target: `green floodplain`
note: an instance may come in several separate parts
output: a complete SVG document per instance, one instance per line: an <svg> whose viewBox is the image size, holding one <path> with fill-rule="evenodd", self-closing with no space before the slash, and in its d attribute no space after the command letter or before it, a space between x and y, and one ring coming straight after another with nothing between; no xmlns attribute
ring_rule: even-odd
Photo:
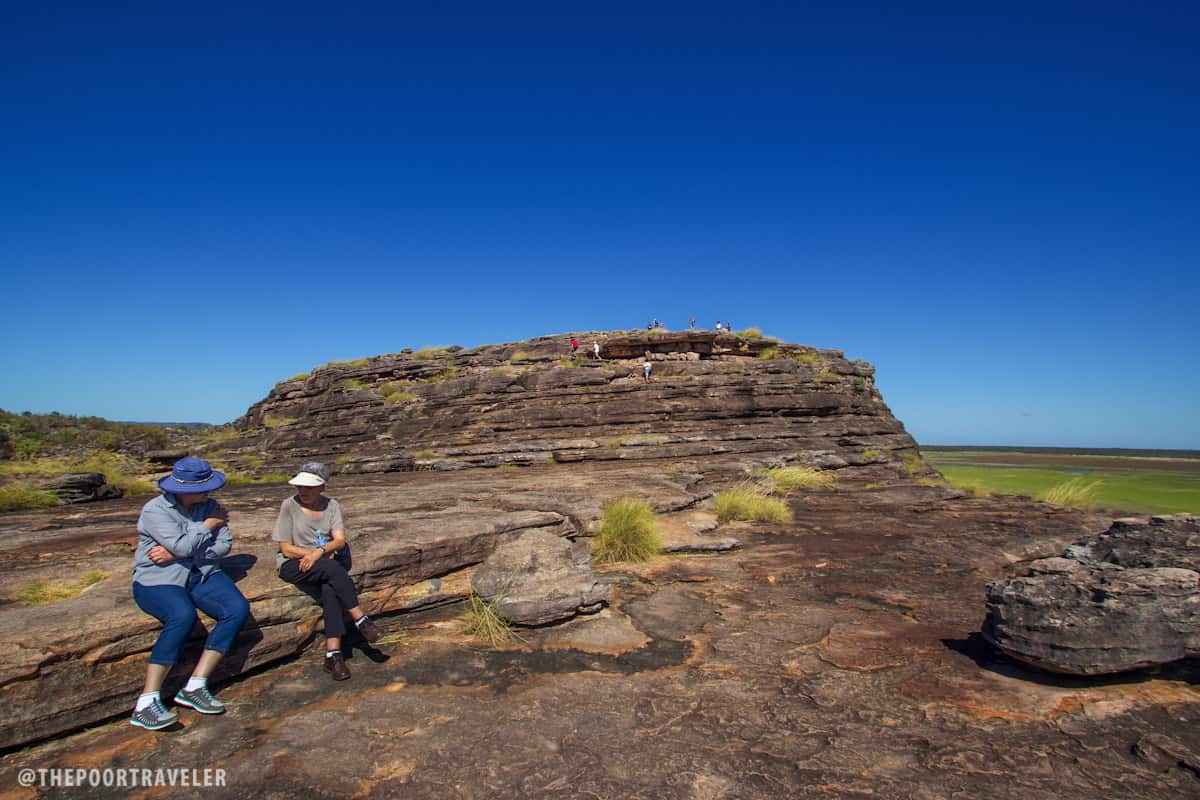
<svg viewBox="0 0 1200 800"><path fill-rule="evenodd" d="M1056 487L1069 483L1075 487L1090 487L1081 503L1068 503L1092 508L1149 514L1200 513L1200 451L1108 450L1079 450L1052 448L1002 448L922 446L921 450L927 462L942 473L951 485L985 493L1024 495L1037 498Z"/></svg>

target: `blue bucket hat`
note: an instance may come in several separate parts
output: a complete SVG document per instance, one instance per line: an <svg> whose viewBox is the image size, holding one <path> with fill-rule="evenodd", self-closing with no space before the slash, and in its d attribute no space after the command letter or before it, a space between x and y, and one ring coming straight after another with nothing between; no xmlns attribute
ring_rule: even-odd
<svg viewBox="0 0 1200 800"><path fill-rule="evenodd" d="M171 475L158 480L158 486L162 491L172 494L196 494L214 491L226 483L226 475L212 469L208 462L198 458L189 456L179 460L173 466Z"/></svg>

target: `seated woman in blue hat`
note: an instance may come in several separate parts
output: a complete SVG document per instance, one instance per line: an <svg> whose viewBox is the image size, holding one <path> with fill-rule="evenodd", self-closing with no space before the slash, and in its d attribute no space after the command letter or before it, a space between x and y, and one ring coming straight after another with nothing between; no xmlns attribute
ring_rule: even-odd
<svg viewBox="0 0 1200 800"><path fill-rule="evenodd" d="M356 590L348 574L350 563L344 521L339 503L323 494L330 474L323 463L312 461L302 465L298 474L287 482L296 488L296 493L282 502L272 538L278 544L277 565L280 577L285 581L297 585L322 605L327 646L324 667L334 680L345 680L351 676L341 650L341 640L347 629L344 618L348 614L359 633L369 642L376 642L382 634L360 607Z"/></svg>
<svg viewBox="0 0 1200 800"><path fill-rule="evenodd" d="M157 482L163 494L144 504L138 522L139 540L134 559L132 594L139 608L163 622L163 628L151 652L145 684L131 718L131 724L155 731L175 723L177 715L164 707L159 694L163 680L176 661L197 621L197 608L217 622L205 640L204 650L186 685L175 695L174 702L204 714L221 714L226 708L209 690L206 681L224 654L229 650L249 611L249 605L237 586L219 567L219 560L230 552L232 542L226 510L208 495L225 484L225 476L200 458L187 457L175 462L171 474Z"/></svg>

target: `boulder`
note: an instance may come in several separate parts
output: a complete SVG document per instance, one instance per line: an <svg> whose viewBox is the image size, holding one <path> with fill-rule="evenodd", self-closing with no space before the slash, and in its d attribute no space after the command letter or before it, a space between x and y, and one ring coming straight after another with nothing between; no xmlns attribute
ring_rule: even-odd
<svg viewBox="0 0 1200 800"><path fill-rule="evenodd" d="M79 473L59 475L39 483L38 488L53 493L66 503L75 503L123 497L124 489L107 483L105 475L101 473Z"/></svg>
<svg viewBox="0 0 1200 800"><path fill-rule="evenodd" d="M1162 664L1200 654L1200 524L1195 516L1184 515L1143 520L1120 520L1094 541L1071 545L1062 557L1040 559L1023 565L1015 576L987 585L987 615L982 631L985 638L1011 658L1047 671L1076 675L1097 675L1119 673Z"/></svg>
<svg viewBox="0 0 1200 800"><path fill-rule="evenodd" d="M170 468L177 461L189 455L187 448L172 448L166 449L151 450L144 453L144 458L159 466Z"/></svg>
<svg viewBox="0 0 1200 800"><path fill-rule="evenodd" d="M534 529L522 532L497 546L476 572L471 584L476 594L489 603L498 601L497 612L509 622L530 626L547 624L599 609L611 587L600 582L588 564L588 550L583 543L574 543L551 531Z"/></svg>

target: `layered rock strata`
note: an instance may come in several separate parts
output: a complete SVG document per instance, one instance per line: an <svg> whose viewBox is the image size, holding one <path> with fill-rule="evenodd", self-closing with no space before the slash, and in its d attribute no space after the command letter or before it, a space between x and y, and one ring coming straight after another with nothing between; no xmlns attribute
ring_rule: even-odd
<svg viewBox="0 0 1200 800"><path fill-rule="evenodd" d="M345 510L354 563L353 573L363 606L383 616L459 601L470 595L477 566L501 550L489 566L483 586L503 587L514 620L535 625L596 609L609 591L586 567L586 544L577 540L597 525L603 501L632 493L649 499L660 513L692 507L712 492L695 473L612 463L466 473L411 473L395 476L356 476L352 489L338 482L331 489ZM0 516L0 647L7 655L0 663L0 690L6 711L0 718L0 749L57 734L124 712L141 684L160 623L138 609L130 595L130 569L141 499L125 498L89 508L89 513L30 512ZM316 639L322 631L320 608L306 595L276 577L271 533L280 502L291 487L228 486L221 495L231 514L235 549L222 565L251 603L250 618L216 675L220 679L294 656ZM24 588L38 581L71 582L96 571L106 577L74 598L48 606L27 606L16 602ZM168 687L184 677L198 653L204 633L198 628ZM533 569L540 559L548 569Z"/></svg>
<svg viewBox="0 0 1200 800"><path fill-rule="evenodd" d="M674 333L581 332L467 350L456 347L397 353L324 366L280 384L235 423L240 437L201 449L239 468L289 470L310 457L337 463L340 472L359 473L635 459L672 459L741 454L769 455L825 468L866 468L866 474L891 475L923 472L914 441L888 409L874 383L874 368L863 361L847 361L842 352L706 331ZM582 343L581 354L599 341L603 360L573 357L567 344L572 335ZM651 382L642 382L642 362L647 358L654 364Z"/></svg>
<svg viewBox="0 0 1200 800"><path fill-rule="evenodd" d="M836 469L842 486L910 477L927 472L911 439L874 387L872 366L834 351L702 331L671 334L575 333L585 350L600 341L602 360L572 359L564 335L511 344L400 353L319 368L310 375L280 384L238 422L235 437L211 437L200 453L246 471L288 471L314 457L335 467L331 490L346 510L361 598L376 613L407 611L460 600L473 590L504 601L511 619L538 625L597 608L609 590L587 570L578 538L590 534L606 500L631 495L647 499L659 514L691 513L718 488L746 479L761 467L796 462ZM14 655L0 663L0 683L9 711L0 722L0 748L51 735L124 711L140 684L159 623L139 611L130 598L128 572L139 501L124 498L84 516L12 515L0 522L0 600L14 600L29 582L77 577L95 570L111 576L51 610L10 603L0 608L0 647ZM234 515L235 550L224 566L251 602L251 619L221 669L225 676L296 655L320 634L320 612L311 599L275 576L270 535L279 502L291 489L230 486L223 492ZM675 552L731 551L740 542L688 517L666 543ZM641 364L648 357L654 366L651 382L643 382ZM552 554L553 569L533 570ZM345 495L339 477L354 477ZM472 469L520 465L525 469Z"/></svg>
<svg viewBox="0 0 1200 800"><path fill-rule="evenodd" d="M1190 515L1119 521L1094 541L1073 545L1060 557L1040 559L1023 565L1015 577L987 584L988 611L982 634L999 649L1014 659L1052 672L1079 675L1113 674L1164 664L1200 653L1200 521Z"/></svg>

